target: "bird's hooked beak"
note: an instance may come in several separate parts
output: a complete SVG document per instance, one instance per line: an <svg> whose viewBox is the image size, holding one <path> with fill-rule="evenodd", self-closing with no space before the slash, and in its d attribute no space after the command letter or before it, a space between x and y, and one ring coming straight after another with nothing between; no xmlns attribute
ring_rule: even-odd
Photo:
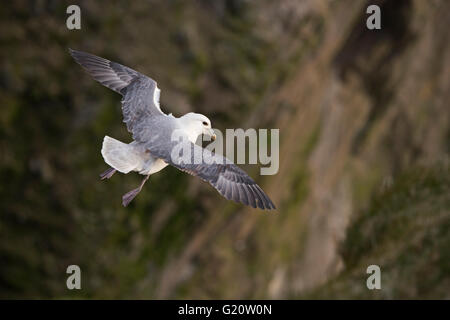
<svg viewBox="0 0 450 320"><path fill-rule="evenodd" d="M209 135L210 135L212 141L215 141L216 139L216 135L214 131L215 130L211 128L210 131Z"/></svg>

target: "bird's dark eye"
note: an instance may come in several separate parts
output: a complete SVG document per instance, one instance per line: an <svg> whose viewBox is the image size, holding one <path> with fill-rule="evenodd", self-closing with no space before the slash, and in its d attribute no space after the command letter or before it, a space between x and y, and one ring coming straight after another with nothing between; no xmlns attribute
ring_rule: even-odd
<svg viewBox="0 0 450 320"><path fill-rule="evenodd" d="M201 123L205 126L209 125L208 124L208 123L204 121Z"/></svg>

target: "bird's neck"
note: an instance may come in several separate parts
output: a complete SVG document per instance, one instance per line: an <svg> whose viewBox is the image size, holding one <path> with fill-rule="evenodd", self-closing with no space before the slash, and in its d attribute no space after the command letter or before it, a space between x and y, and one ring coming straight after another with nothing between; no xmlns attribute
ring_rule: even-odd
<svg viewBox="0 0 450 320"><path fill-rule="evenodd" d="M201 129L199 129L197 125L190 120L182 117L181 117L176 119L180 122L179 123L180 127L185 133L188 138L189 141L195 144L198 138L202 133Z"/></svg>

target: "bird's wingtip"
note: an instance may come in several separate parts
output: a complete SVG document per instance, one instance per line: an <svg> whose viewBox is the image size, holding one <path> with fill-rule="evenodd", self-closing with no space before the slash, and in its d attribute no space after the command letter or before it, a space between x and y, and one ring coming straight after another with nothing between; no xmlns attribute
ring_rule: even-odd
<svg viewBox="0 0 450 320"><path fill-rule="evenodd" d="M76 59L79 55L80 57L80 53L83 53L79 51L71 48L68 48L69 53L72 57Z"/></svg>
<svg viewBox="0 0 450 320"><path fill-rule="evenodd" d="M71 48L68 48L69 53L75 60L76 56L77 51Z"/></svg>

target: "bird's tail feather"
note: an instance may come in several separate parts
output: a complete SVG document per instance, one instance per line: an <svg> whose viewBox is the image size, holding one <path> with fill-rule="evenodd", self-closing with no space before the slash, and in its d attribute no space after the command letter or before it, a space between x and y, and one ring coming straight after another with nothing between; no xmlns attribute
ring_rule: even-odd
<svg viewBox="0 0 450 320"><path fill-rule="evenodd" d="M139 163L139 159L135 152L134 148L128 144L119 141L108 136L105 136L103 142L101 152L104 159L106 163L118 171L122 173L128 173L136 169Z"/></svg>

